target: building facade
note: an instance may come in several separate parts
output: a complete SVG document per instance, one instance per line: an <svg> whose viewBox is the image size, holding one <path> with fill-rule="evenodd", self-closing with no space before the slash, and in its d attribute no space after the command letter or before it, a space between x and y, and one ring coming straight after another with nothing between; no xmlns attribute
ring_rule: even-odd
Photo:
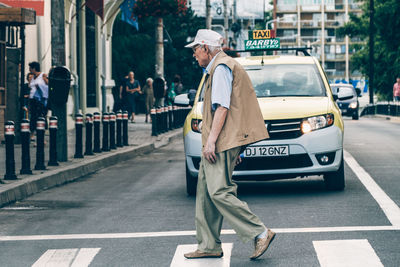
<svg viewBox="0 0 400 267"><path fill-rule="evenodd" d="M338 80L361 79L361 74L357 71L351 71L350 58L352 53L351 44L362 41L356 38L351 39L347 36L339 36L336 30L349 20L349 13L361 14L360 3L355 0L274 0L274 6L273 11L274 19L271 23L270 27L275 29L277 36L281 41L281 47L309 46L313 47L312 54L319 59L327 74L330 80Z"/></svg>
<svg viewBox="0 0 400 267"><path fill-rule="evenodd" d="M112 78L112 32L114 21L120 11L120 6L123 0L104 0L103 19L85 6L85 0L64 0L65 34L65 66L71 71L72 79L71 88L67 106L68 120L68 128L74 128L74 114L78 112L85 114L97 111L103 112L112 109L113 103L111 89L115 84ZM22 67L26 75L28 71L28 62L37 61L41 64L41 72L48 73L52 66L52 33L51 22L52 18L51 5L52 0L33 1L37 6L26 6L26 8L35 8L37 17L35 25L26 25L25 30L25 63ZM8 6L30 4L30 1L0 0L0 4L5 1ZM13 88L6 88L6 90L16 90Z"/></svg>

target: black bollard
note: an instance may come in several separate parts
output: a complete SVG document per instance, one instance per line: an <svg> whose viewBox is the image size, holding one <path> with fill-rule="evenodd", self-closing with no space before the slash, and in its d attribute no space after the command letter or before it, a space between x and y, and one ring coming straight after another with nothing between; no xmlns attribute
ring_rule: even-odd
<svg viewBox="0 0 400 267"><path fill-rule="evenodd" d="M157 123L156 112L156 108L154 107L152 107L150 113L151 118L152 122L152 132L151 136L157 136Z"/></svg>
<svg viewBox="0 0 400 267"><path fill-rule="evenodd" d="M162 122L161 129L162 133L165 133L166 131L166 126L165 128L166 122L166 117L165 106L162 106L161 109L161 114Z"/></svg>
<svg viewBox="0 0 400 267"><path fill-rule="evenodd" d="M120 111L119 110L116 114L116 137L117 147L123 147L122 138L122 112Z"/></svg>
<svg viewBox="0 0 400 267"><path fill-rule="evenodd" d="M21 123L21 167L20 174L32 174L30 163L30 123L28 119L23 119Z"/></svg>
<svg viewBox="0 0 400 267"><path fill-rule="evenodd" d="M123 111L122 115L123 117L123 122L122 120L123 126L123 144L124 146L128 146L129 145L128 142L128 113L127 111Z"/></svg>
<svg viewBox="0 0 400 267"><path fill-rule="evenodd" d="M110 151L109 144L109 114L107 113L103 113L102 121L103 125L103 126L102 151Z"/></svg>
<svg viewBox="0 0 400 267"><path fill-rule="evenodd" d="M181 116L181 107L179 106L177 106L177 128L181 127L180 126Z"/></svg>
<svg viewBox="0 0 400 267"><path fill-rule="evenodd" d="M93 141L94 145L93 152L96 153L101 153L100 138L100 126L101 120L100 113L96 112L94 112L93 117L94 139Z"/></svg>
<svg viewBox="0 0 400 267"><path fill-rule="evenodd" d="M156 110L156 125L157 135L161 134L161 107L157 107Z"/></svg>
<svg viewBox="0 0 400 267"><path fill-rule="evenodd" d="M164 131L167 132L168 132L169 128L168 126L169 124L168 110L168 106L164 106Z"/></svg>
<svg viewBox="0 0 400 267"><path fill-rule="evenodd" d="M49 120L50 143L49 146L49 159L48 166L57 166L59 165L57 159L57 134L58 124L58 120L56 116L52 116Z"/></svg>
<svg viewBox="0 0 400 267"><path fill-rule="evenodd" d="M85 148L85 155L93 155L93 144L92 140L93 132L93 118L92 114L88 113L86 114L85 125L86 129Z"/></svg>
<svg viewBox="0 0 400 267"><path fill-rule="evenodd" d="M45 118L41 117L40 116L37 120L36 128L37 136L37 144L36 157L36 161L35 170L46 170L46 168L44 162L45 158L44 147L45 124Z"/></svg>
<svg viewBox="0 0 400 267"><path fill-rule="evenodd" d="M175 129L178 128L177 121L177 107L175 104L173 107L173 126Z"/></svg>
<svg viewBox="0 0 400 267"><path fill-rule="evenodd" d="M168 120L169 124L168 126L169 130L172 130L173 128L173 109L172 105L169 105L168 108Z"/></svg>
<svg viewBox="0 0 400 267"><path fill-rule="evenodd" d="M165 132L168 132L169 130L169 117L168 112L169 114L168 106L165 106L164 109L165 114L164 125Z"/></svg>
<svg viewBox="0 0 400 267"><path fill-rule="evenodd" d="M76 114L75 117L75 126L76 132L75 149L75 153L74 158L83 158L83 140L82 142L83 136L83 132L82 134L83 128L83 115L81 114Z"/></svg>
<svg viewBox="0 0 400 267"><path fill-rule="evenodd" d="M16 180L17 178L15 171L14 149L15 126L13 121L7 121L5 124L5 133L6 153L6 172L4 176L5 181L6 180Z"/></svg>
<svg viewBox="0 0 400 267"><path fill-rule="evenodd" d="M115 113L111 112L109 116L109 124L110 144L110 149L117 149L115 139L116 136L115 131L116 117Z"/></svg>

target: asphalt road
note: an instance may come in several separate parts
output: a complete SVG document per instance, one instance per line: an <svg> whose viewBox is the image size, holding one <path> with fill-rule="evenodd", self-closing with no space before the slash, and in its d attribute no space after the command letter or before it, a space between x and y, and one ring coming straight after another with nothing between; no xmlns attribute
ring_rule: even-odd
<svg viewBox="0 0 400 267"><path fill-rule="evenodd" d="M186 245L197 243L193 234L195 198L185 195L183 141L178 140L168 146L109 168L73 183L39 193L21 202L0 209L0 266L86 266L91 262L90 266L169 266L174 259L174 266L328 266L335 263L339 266L400 266L400 141L400 125L383 120L362 118L358 121L345 120L345 148L347 152L345 168L346 188L343 192L326 192L321 176L302 179L256 183L250 182L239 184L239 197L248 203L251 209L271 228L276 229L278 234L272 246L260 260L251 263L248 258L252 252L252 244L242 244L231 231L223 232L222 241L226 244L233 244L233 250L225 253L225 265L222 260L177 263L183 259L178 255ZM223 229L231 229L228 224L224 224Z"/></svg>

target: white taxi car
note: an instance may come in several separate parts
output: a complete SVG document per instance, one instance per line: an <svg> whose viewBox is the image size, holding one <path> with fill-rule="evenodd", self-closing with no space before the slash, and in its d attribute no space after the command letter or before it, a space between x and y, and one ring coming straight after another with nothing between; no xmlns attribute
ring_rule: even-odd
<svg viewBox="0 0 400 267"><path fill-rule="evenodd" d="M326 186L330 190L343 190L345 186L345 180L343 162L343 143L344 127L340 111L334 100L327 78L317 59L310 56L258 56L235 58L245 68L253 84L270 138L250 145L245 150L242 155L242 163L237 165L233 174L233 179L239 181L286 179L319 175L323 176ZM191 195L195 194L201 155L201 126L204 76L200 83L194 103L193 108L186 118L183 130L186 161L186 175L187 193Z"/></svg>

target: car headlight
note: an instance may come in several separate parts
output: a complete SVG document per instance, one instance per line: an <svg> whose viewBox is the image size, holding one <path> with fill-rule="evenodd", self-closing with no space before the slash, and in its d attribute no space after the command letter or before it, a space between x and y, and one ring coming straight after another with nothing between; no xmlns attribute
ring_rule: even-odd
<svg viewBox="0 0 400 267"><path fill-rule="evenodd" d="M303 134L308 133L312 131L324 128L333 125L334 121L334 115L332 114L327 114L323 115L305 118L301 124L301 130Z"/></svg>
<svg viewBox="0 0 400 267"><path fill-rule="evenodd" d="M351 104L350 102L349 108L353 109L357 108L357 102L352 102Z"/></svg>
<svg viewBox="0 0 400 267"><path fill-rule="evenodd" d="M197 119L192 119L191 123L191 127L192 131L199 133L201 133L202 121L203 120Z"/></svg>

